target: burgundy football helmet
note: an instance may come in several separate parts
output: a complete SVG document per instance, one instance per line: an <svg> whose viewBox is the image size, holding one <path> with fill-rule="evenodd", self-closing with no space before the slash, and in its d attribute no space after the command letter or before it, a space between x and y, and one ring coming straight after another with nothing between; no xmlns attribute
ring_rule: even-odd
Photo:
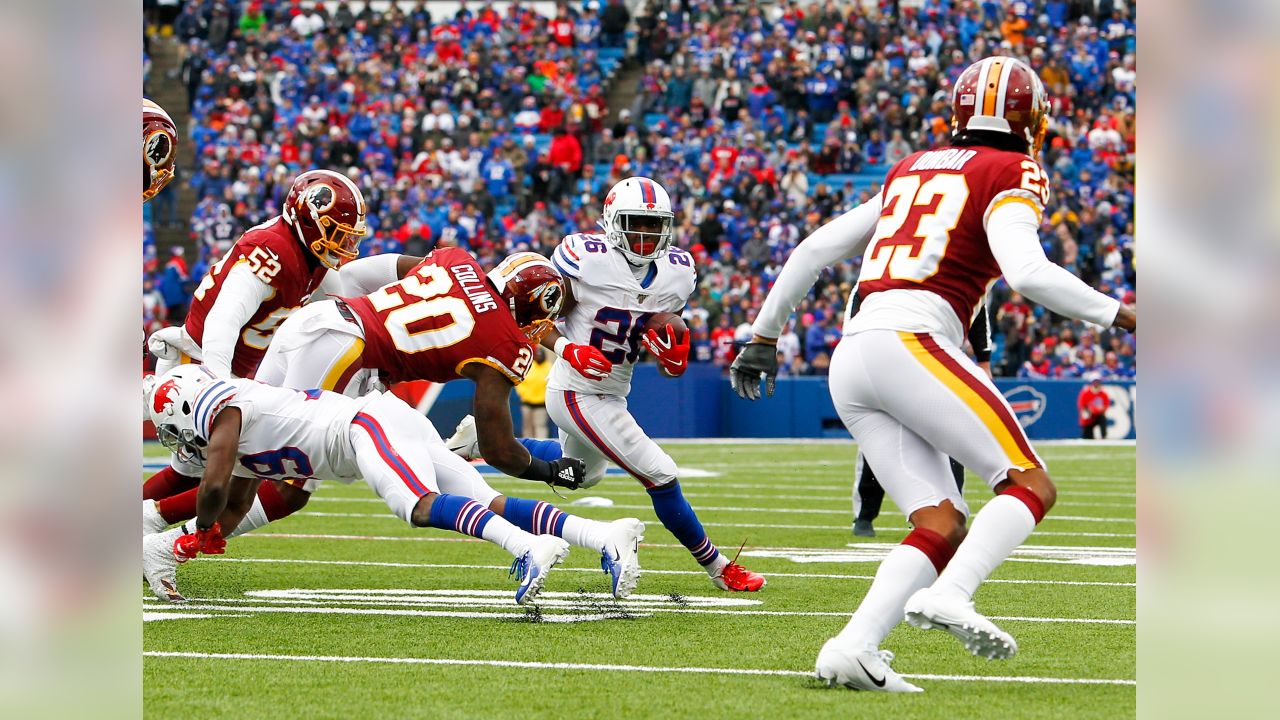
<svg viewBox="0 0 1280 720"><path fill-rule="evenodd" d="M170 116L157 103L145 98L142 102L143 120L144 188L142 196L144 204L161 191L173 179L176 156L177 128Z"/></svg>
<svg viewBox="0 0 1280 720"><path fill-rule="evenodd" d="M362 193L352 180L343 174L327 170L310 170L297 176L284 202L282 214L285 222L291 226L300 240L327 268L336 269L346 262L359 256L360 239L368 232L365 222L366 207Z"/></svg>
<svg viewBox="0 0 1280 720"><path fill-rule="evenodd" d="M533 252L520 252L507 257L495 268L488 273L488 278L506 301L518 325L531 342L536 344L551 330L562 308L565 295L564 282L560 274L544 256Z"/></svg>
<svg viewBox="0 0 1280 720"><path fill-rule="evenodd" d="M1034 70L1021 60L1005 56L991 56L970 65L959 77L954 88L952 102L953 113L952 128L953 135L965 130L985 130L1009 133L1027 141L1029 154L1036 156L1041 148L1047 129L1050 106L1047 93L1042 82Z"/></svg>

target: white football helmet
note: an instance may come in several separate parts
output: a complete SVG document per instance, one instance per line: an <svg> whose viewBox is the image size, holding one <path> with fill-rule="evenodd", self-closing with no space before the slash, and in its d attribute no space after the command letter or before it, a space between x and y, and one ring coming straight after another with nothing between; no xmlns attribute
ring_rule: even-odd
<svg viewBox="0 0 1280 720"><path fill-rule="evenodd" d="M144 382L148 413L155 427L159 441L182 461L199 466L204 466L204 450L207 440L198 434L195 423L196 402L201 391L216 380L215 376L202 365L187 364L176 367L157 378L147 378Z"/></svg>
<svg viewBox="0 0 1280 720"><path fill-rule="evenodd" d="M619 182L611 189L604 202L601 226L608 241L615 245L632 264L641 265L659 258L667 251L673 239L674 217L670 198L666 190L656 182L646 177L630 177Z"/></svg>

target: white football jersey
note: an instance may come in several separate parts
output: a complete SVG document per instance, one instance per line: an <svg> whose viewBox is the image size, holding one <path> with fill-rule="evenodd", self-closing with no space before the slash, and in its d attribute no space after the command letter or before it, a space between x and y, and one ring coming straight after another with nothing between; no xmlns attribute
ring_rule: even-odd
<svg viewBox="0 0 1280 720"><path fill-rule="evenodd" d="M353 399L339 394L312 390L302 391L276 387L245 378L214 381L196 397L195 428L198 435L207 439L213 418L225 407L236 407L242 412L236 476L278 480L315 479L348 482L360 478L350 437L353 417L367 404L367 398Z"/></svg>
<svg viewBox="0 0 1280 720"><path fill-rule="evenodd" d="M673 247L648 265L639 279L624 256L601 234L567 235L552 255L553 264L570 282L576 305L557 322L557 328L571 343L592 345L600 349L614 365L609 377L601 382L584 378L563 359L557 359L548 381L548 389L623 396L629 394L633 365L644 349L640 341L650 315L661 312L680 313L695 288L696 272L692 256L686 251Z"/></svg>

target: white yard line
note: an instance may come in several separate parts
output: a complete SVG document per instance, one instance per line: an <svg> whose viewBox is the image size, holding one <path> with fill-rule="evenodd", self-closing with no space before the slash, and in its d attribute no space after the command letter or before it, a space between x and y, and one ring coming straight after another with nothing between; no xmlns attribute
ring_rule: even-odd
<svg viewBox="0 0 1280 720"><path fill-rule="evenodd" d="M813 677L812 671L772 669L684 667L673 667L607 664L528 662L507 660L462 659L453 658L375 657L225 653L174 652L168 651L143 651L144 657L161 658L248 660L298 662L357 663L489 667L549 670L573 670L619 672L768 676ZM1049 678L1026 676L980 676L903 674L907 678L962 682L1001 682L1043 684L1079 684L1136 686L1136 680L1125 679L1077 678Z"/></svg>
<svg viewBox="0 0 1280 720"><path fill-rule="evenodd" d="M501 617L522 617L526 614L518 608L498 608L496 612L456 609L418 610L423 605L439 607L440 602L416 602L410 599L336 599L328 601L258 598L206 598L188 597L188 602L176 606L156 599L144 602L144 610L153 612L159 609L177 608L181 611L191 610L212 611L341 614L365 614L478 618ZM783 617L849 617L850 611L802 611L668 607L649 604L633 605L624 600L619 605L628 612L639 616L655 613L678 614L745 615ZM1113 625L1136 625L1136 621L1124 619L1070 618L1004 616L989 616L992 620L1018 622ZM578 614L572 604L546 604L541 597L538 602L544 613L566 611L570 614ZM510 593L505 593L506 604L511 603ZM352 608L346 606L368 606L375 609ZM209 615L188 615L187 617L214 617ZM611 598L603 602L613 602Z"/></svg>
<svg viewBox="0 0 1280 720"><path fill-rule="evenodd" d="M243 535L240 538L269 539L297 539L393 542L435 542L458 543L484 543L480 539L468 537L442 537L434 535L363 535L307 533L262 532ZM783 547L751 546L752 551L803 552L829 552L832 548L820 547ZM1102 554L1118 551L1132 553L1136 550L1131 547L1099 546L1082 546L1077 549L1083 552L1096 552ZM643 543L641 547L667 549L685 549L681 544ZM1019 549L1031 552L1043 547L1056 548L1057 546L1026 544ZM848 547L858 547L862 544L852 544ZM872 546L876 544L866 543Z"/></svg>
<svg viewBox="0 0 1280 720"><path fill-rule="evenodd" d="M498 565L372 561L326 560L283 558L247 558L201 557L198 562L221 562L255 564L279 564L324 565L356 567L386 567L416 569L461 569L508 570L508 565ZM1079 581L1027 579L987 579L986 583L1004 584L1114 587L1135 588L1137 582ZM859 580L874 580L874 575L827 573L769 572L768 577L783 577L813 579ZM680 575L705 576L706 572L689 570L664 570L644 568L641 575ZM601 574L599 567L569 567L561 565L554 572L578 572Z"/></svg>
<svg viewBox="0 0 1280 720"><path fill-rule="evenodd" d="M703 522L704 527L742 528L749 529L789 529L812 530L850 531L850 525L812 525L778 524L725 523ZM400 523L401 521L388 513L354 513L311 511L303 510L294 515L308 517L330 517L384 519ZM1114 538L1136 538L1135 533L1050 532L1036 529L1035 537L1091 537ZM877 532L906 532L910 529L905 527L878 527Z"/></svg>

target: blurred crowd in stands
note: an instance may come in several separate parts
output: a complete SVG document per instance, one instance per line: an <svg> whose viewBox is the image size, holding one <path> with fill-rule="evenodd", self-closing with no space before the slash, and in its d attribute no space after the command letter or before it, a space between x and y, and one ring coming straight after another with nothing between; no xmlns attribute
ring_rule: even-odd
<svg viewBox="0 0 1280 720"><path fill-rule="evenodd" d="M179 318L192 285L244 230L275 215L294 174L316 166L344 171L362 187L370 207L364 253L425 253L439 245L465 246L485 263L520 248L548 253L567 232L594 231L604 193L629 174L651 176L669 190L677 213L676 244L695 254L701 281L687 311L697 360L727 365L790 250L821 224L875 194L889 166L914 151L946 144L950 134L950 86L967 64L991 53L1023 57L1039 72L1053 99L1053 119L1042 161L1054 189L1041 229L1046 254L1101 291L1134 302L1135 31L1131 3L1108 0L927 0L753 3L706 0L593 0L538 4L468 2L446 17L435 2L399 2L378 13L361 4L276 0L187 0L163 5L148 27L149 43L176 42L180 68L158 77L148 57L147 91L164 82L186 88L187 108L172 108L197 159L146 210L148 226L189 229L194 253L159 255L153 241L147 245L148 323L159 325ZM1135 366L1133 337L1066 320L1022 299L999 283L990 298L997 376L1132 378ZM780 344L787 374L824 374L859 266L854 260L826 270ZM194 207L178 216L180 185L194 190Z"/></svg>

